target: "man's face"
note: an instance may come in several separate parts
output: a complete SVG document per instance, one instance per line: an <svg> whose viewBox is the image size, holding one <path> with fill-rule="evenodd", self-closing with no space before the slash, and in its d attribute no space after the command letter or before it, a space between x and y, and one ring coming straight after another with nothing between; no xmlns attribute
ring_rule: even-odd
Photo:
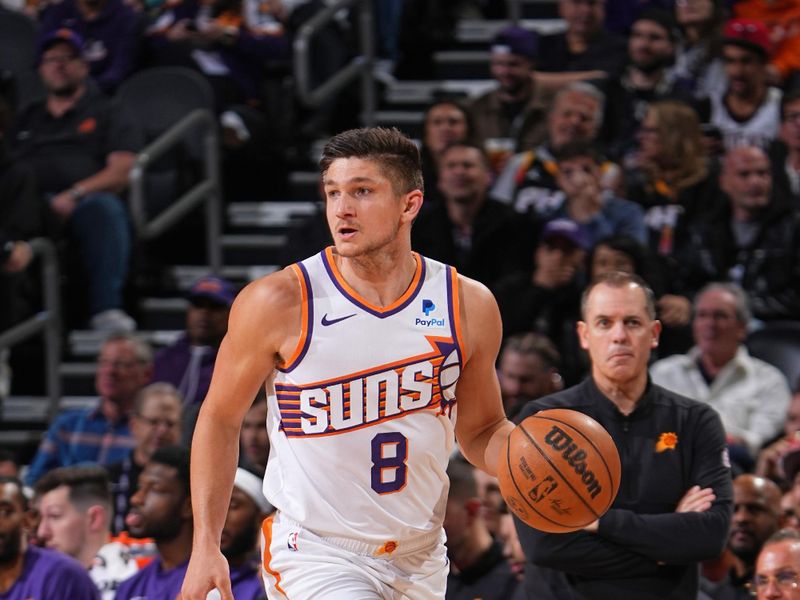
<svg viewBox="0 0 800 600"><path fill-rule="evenodd" d="M720 180L721 189L729 196L733 208L749 214L756 214L769 205L772 183L770 164L767 156L761 149L753 147L740 147L729 150L724 159Z"/></svg>
<svg viewBox="0 0 800 600"><path fill-rule="evenodd" d="M96 389L100 397L116 402L123 402L132 399L136 392L149 382L151 373L150 366L142 362L137 355L134 344L127 340L115 340L106 343L103 347L99 356L95 380Z"/></svg>
<svg viewBox="0 0 800 600"><path fill-rule="evenodd" d="M501 509L505 502L500 491L499 484L497 478L486 473L480 469L476 469L474 472L477 485L478 497L481 504L484 521L490 533L495 537L500 530Z"/></svg>
<svg viewBox="0 0 800 600"><path fill-rule="evenodd" d="M592 141L596 136L600 125L598 120L599 106L596 99L576 91L570 91L560 95L550 111L547 124L549 140L552 148L557 149L570 142L577 141Z"/></svg>
<svg viewBox="0 0 800 600"><path fill-rule="evenodd" d="M253 500L245 492L234 486L228 511L221 538L221 550L224 556L229 559L245 556L255 550L259 529L259 525L263 515Z"/></svg>
<svg viewBox="0 0 800 600"><path fill-rule="evenodd" d="M763 544L769 536L776 532L780 526L780 494L777 489L767 488L762 480L745 475L734 480L733 488L734 494L734 508L728 542L728 546L734 554L748 564L753 564Z"/></svg>
<svg viewBox="0 0 800 600"><path fill-rule="evenodd" d="M683 27L703 24L709 21L713 15L714 5L712 0L677 0L675 3L675 14L677 23Z"/></svg>
<svg viewBox="0 0 800 600"><path fill-rule="evenodd" d="M725 44L722 50L722 55L725 73L728 80L728 91L735 96L751 96L766 85L766 63L756 52L731 44Z"/></svg>
<svg viewBox="0 0 800 600"><path fill-rule="evenodd" d="M66 42L57 42L45 51L42 55L39 67L39 73L45 88L49 93L58 96L71 96L88 76L88 65L72 45Z"/></svg>
<svg viewBox="0 0 800 600"><path fill-rule="evenodd" d="M746 335L746 326L737 319L735 299L733 295L723 290L711 289L700 296L696 303L695 312L692 324L694 341L701 353L716 356L733 356Z"/></svg>
<svg viewBox="0 0 800 600"><path fill-rule="evenodd" d="M492 52L490 60L490 71L492 76L499 84L501 90L509 94L518 94L527 86L531 85L531 78L534 68L534 62L527 58L516 54L501 52Z"/></svg>
<svg viewBox="0 0 800 600"><path fill-rule="evenodd" d="M604 0L559 0L559 11L561 16L567 24L568 31L577 35L591 37L602 29L603 22L605 18L605 4Z"/></svg>
<svg viewBox="0 0 800 600"><path fill-rule="evenodd" d="M540 356L530 352L518 352L514 350L507 350L502 353L498 368L498 375L504 407L507 412L512 408L548 394L554 391L554 377L558 375L550 369L546 368Z"/></svg>
<svg viewBox="0 0 800 600"><path fill-rule="evenodd" d="M368 255L385 248L396 241L403 225L410 226L417 214L422 203L414 203L413 199L422 199L419 190L399 195L394 190L391 179L384 172L377 161L358 158L341 158L333 161L324 175L323 185L325 194L327 219L337 253L344 257L356 257Z"/></svg>
<svg viewBox="0 0 800 600"><path fill-rule="evenodd" d="M151 393L143 403L139 414L135 414L131 420L131 433L135 440L138 451L148 460L157 449L179 443L181 431L181 406L177 398L171 394Z"/></svg>
<svg viewBox="0 0 800 600"><path fill-rule="evenodd" d="M613 272L635 273L635 266L632 258L627 254L603 244L598 244L595 248L592 256L591 271L590 275L592 279L596 279L603 275Z"/></svg>
<svg viewBox="0 0 800 600"><path fill-rule="evenodd" d="M599 203L602 192L600 167L592 157L577 156L558 162L557 183L569 200L580 197L586 199L593 198Z"/></svg>
<svg viewBox="0 0 800 600"><path fill-rule="evenodd" d="M519 540L512 515L509 513L501 514L499 530L497 537L498 541L502 546L505 559L509 562L512 572L518 575L522 574L526 560L521 544Z"/></svg>
<svg viewBox="0 0 800 600"><path fill-rule="evenodd" d="M800 586L797 585L800 580L800 542L792 540L784 540L766 546L758 557L754 582L758 600L800 600Z"/></svg>
<svg viewBox="0 0 800 600"><path fill-rule="evenodd" d="M796 152L800 150L800 98L790 102L785 106L781 123L779 136L789 149Z"/></svg>
<svg viewBox="0 0 800 600"><path fill-rule="evenodd" d="M191 344L201 346L218 346L227 331L228 319L230 308L205 298L193 298L190 302L186 318L188 336Z"/></svg>
<svg viewBox="0 0 800 600"><path fill-rule="evenodd" d="M248 410L243 421L240 434L241 451L248 460L255 465L262 467L266 466L269 453L270 445L266 427L267 407L266 402L258 402Z"/></svg>
<svg viewBox="0 0 800 600"><path fill-rule="evenodd" d="M631 382L645 375L651 350L657 346L660 323L650 318L646 308L646 297L643 289L633 284L628 284L622 287L614 287L601 283L592 288L586 304L583 320L578 323L578 331L581 345L590 355L593 377L618 384Z"/></svg>
<svg viewBox="0 0 800 600"><path fill-rule="evenodd" d="M477 148L462 146L454 146L447 149L441 157L439 173L439 189L446 199L455 203L467 205L484 200L491 181L491 175L481 153Z"/></svg>
<svg viewBox="0 0 800 600"><path fill-rule="evenodd" d="M425 123L424 140L426 147L435 155L440 154L449 144L466 139L468 133L466 117L463 111L451 104L440 104L431 108L427 115L427 119Z"/></svg>
<svg viewBox="0 0 800 600"><path fill-rule="evenodd" d="M70 499L70 489L66 486L60 486L42 495L40 505L41 518L37 530L37 536L45 546L78 559L87 540L89 528L89 518L86 511L81 511Z"/></svg>
<svg viewBox="0 0 800 600"><path fill-rule="evenodd" d="M158 541L168 541L178 536L185 521L191 519L191 509L189 499L178 477L178 472L176 468L158 463L150 462L139 476L137 492L131 497L131 507L125 521L130 533L135 537L151 537Z"/></svg>
<svg viewBox="0 0 800 600"><path fill-rule="evenodd" d="M0 567L16 561L23 549L23 537L29 525L29 520L23 504L21 489L14 483L0 483Z"/></svg>
<svg viewBox="0 0 800 600"><path fill-rule="evenodd" d="M631 63L640 70L648 73L667 66L673 61L675 49L668 32L658 23L648 20L640 20L633 23L628 43L628 52Z"/></svg>

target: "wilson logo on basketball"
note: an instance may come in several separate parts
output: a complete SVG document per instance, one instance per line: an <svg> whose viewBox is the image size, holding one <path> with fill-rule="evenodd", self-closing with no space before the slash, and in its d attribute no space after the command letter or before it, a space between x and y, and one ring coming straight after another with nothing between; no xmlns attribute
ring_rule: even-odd
<svg viewBox="0 0 800 600"><path fill-rule="evenodd" d="M544 441L561 455L580 477L588 493L594 498L601 493L602 489L593 471L588 468L586 462L587 452L574 443L573 438L558 426L553 425L551 429L547 434Z"/></svg>

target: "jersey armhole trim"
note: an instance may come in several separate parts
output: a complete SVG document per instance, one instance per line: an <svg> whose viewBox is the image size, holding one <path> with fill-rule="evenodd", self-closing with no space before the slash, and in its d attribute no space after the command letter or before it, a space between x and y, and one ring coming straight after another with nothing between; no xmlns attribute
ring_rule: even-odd
<svg viewBox="0 0 800 600"><path fill-rule="evenodd" d="M276 367L280 372L288 372L294 369L298 365L305 355L308 349L310 343L313 326L313 304L311 296L311 290L310 279L304 266L300 262L290 266L297 277L300 284L301 292L301 330L299 339L296 347L290 357Z"/></svg>
<svg viewBox="0 0 800 600"><path fill-rule="evenodd" d="M454 267L448 265L447 284L447 288L450 323L454 339L461 357L462 367L466 357L466 347L462 333L460 307L460 300L458 274Z"/></svg>

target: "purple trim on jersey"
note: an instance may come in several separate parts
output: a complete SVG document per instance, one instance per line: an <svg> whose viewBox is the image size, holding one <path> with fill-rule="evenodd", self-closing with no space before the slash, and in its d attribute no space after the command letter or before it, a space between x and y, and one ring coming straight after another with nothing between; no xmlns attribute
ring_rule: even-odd
<svg viewBox="0 0 800 600"><path fill-rule="evenodd" d="M378 311L366 305L350 294L347 290L342 287L334 273L332 265L329 263L325 249L320 254L324 266L328 274L330 279L334 285L344 297L361 309L381 319L394 315L404 309L414 300L425 283L426 275L426 262L424 257L419 254L420 268L420 276L415 289L404 302L393 309L388 311Z"/></svg>
<svg viewBox="0 0 800 600"><path fill-rule="evenodd" d="M117 591L116 600L130 600L137 597L143 597L149 600L174 600L179 595L188 565L188 561L168 571L163 571L160 557L157 557L147 566L128 579L122 582Z"/></svg>
<svg viewBox="0 0 800 600"><path fill-rule="evenodd" d="M78 562L56 551L30 546L25 553L22 573L10 589L0 595L0 600L99 600L99 592L86 571Z"/></svg>
<svg viewBox="0 0 800 600"><path fill-rule="evenodd" d="M298 366L308 351L312 337L314 324L313 293L310 278L306 269L302 263L296 263L300 269L304 279L306 287L308 308L307 321L305 324L306 330L306 337L303 348L295 360L290 364L282 368L276 368L281 372L286 373L290 372Z"/></svg>
<svg viewBox="0 0 800 600"><path fill-rule="evenodd" d="M448 314L452 338L459 357L459 367L463 368L464 357L463 354L463 350L458 340L458 332L455 316L453 310L454 303L453 298L454 291L452 288L452 283L453 279L457 279L457 274L455 268L451 266L447 266L446 288L448 308Z"/></svg>

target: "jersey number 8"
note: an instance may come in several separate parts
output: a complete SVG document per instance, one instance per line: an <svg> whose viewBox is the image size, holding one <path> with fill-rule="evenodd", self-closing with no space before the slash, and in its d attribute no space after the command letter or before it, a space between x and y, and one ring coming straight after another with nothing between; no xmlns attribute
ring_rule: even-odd
<svg viewBox="0 0 800 600"><path fill-rule="evenodd" d="M408 455L408 443L407 438L398 432L378 433L371 441L372 460L371 479L371 488L379 494L387 494L399 491L405 487L407 480L407 467L406 462Z"/></svg>

